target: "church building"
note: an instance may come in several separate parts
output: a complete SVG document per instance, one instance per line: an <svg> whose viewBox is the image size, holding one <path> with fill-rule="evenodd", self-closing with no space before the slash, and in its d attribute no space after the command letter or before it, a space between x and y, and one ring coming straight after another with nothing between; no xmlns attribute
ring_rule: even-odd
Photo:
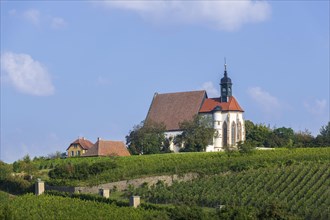
<svg viewBox="0 0 330 220"><path fill-rule="evenodd" d="M213 140L212 144L206 147L206 152L221 151L226 147L231 146L236 146L238 141L245 141L245 128L243 114L244 112L235 98L232 94L232 82L227 73L227 66L225 63L224 75L220 82L220 97L212 98L208 98L206 91L195 91L171 93L161 94L155 93L145 121L152 121L158 123L164 123L166 127L166 131L165 134L167 138L173 138L177 135L182 133L179 126L180 122L192 120L195 115L201 115L209 118L213 121L213 126L216 131ZM172 151L177 152L180 150L180 146L176 146L172 143L170 147Z"/></svg>

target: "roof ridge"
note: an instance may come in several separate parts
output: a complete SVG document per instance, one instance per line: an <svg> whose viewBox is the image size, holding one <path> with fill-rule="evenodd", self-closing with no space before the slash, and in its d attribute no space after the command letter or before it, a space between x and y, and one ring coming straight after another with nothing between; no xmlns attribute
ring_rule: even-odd
<svg viewBox="0 0 330 220"><path fill-rule="evenodd" d="M206 90L194 90L192 91L187 91L175 92L161 93L157 93L157 95L163 95L176 94L181 93L179 94L186 93L201 92L205 92L206 94Z"/></svg>

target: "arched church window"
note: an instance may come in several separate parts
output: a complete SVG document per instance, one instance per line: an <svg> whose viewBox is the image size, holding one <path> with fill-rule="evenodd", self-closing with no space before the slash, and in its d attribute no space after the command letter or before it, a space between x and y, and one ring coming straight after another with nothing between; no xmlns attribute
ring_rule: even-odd
<svg viewBox="0 0 330 220"><path fill-rule="evenodd" d="M237 127L237 141L241 141L242 140L241 136L242 138L242 127L241 122L238 122Z"/></svg>
<svg viewBox="0 0 330 220"><path fill-rule="evenodd" d="M223 142L222 146L225 147L226 147L228 143L227 142L227 124L225 121L223 124L222 134L223 132L222 139L222 144Z"/></svg>
<svg viewBox="0 0 330 220"><path fill-rule="evenodd" d="M236 124L237 123L233 122L231 128L231 144L234 145L235 145L236 141Z"/></svg>

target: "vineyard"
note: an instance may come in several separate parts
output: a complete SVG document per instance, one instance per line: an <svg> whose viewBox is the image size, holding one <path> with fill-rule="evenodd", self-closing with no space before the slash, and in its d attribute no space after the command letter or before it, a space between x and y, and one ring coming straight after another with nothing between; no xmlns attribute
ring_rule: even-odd
<svg viewBox="0 0 330 220"><path fill-rule="evenodd" d="M26 195L17 197L14 199L8 200L6 205L1 211L0 219L10 217L9 219L116 219L120 220L135 219L168 219L166 213L152 210L136 209L128 207L122 207L91 201L86 201L78 199L66 198L54 196L44 195L38 197L32 194L26 194Z"/></svg>
<svg viewBox="0 0 330 220"><path fill-rule="evenodd" d="M134 193L142 196L150 202L157 203L164 203L179 204L183 203L196 204L200 206L215 207L220 205L261 207L267 204L278 203L290 213L300 214L299 215L308 219L330 219L330 174L329 163L308 163L301 165L289 165L285 167L263 168L235 173L231 172L223 174L200 178L191 182L174 183L171 187L160 183L152 187L143 187L135 189Z"/></svg>
<svg viewBox="0 0 330 220"><path fill-rule="evenodd" d="M32 165L39 168L37 172L50 175L45 180L47 184L68 185L93 185L120 180L127 180L141 177L177 174L182 174L193 172L198 174L198 178L187 182L175 182L169 186L160 181L155 185L149 186L146 182L137 188L130 186L127 191L111 194L109 199L99 198L95 195L50 193L40 196L26 194L14 196L0 191L0 219L322 219L330 219L330 148L301 148L299 149L281 149L262 151L255 151L251 153L227 152L165 154L122 157L92 158L71 158L51 160L39 160L31 161ZM137 210L128 206L128 199L131 194L142 196L142 204ZM7 179L2 179L1 184L19 187L18 176L9 175ZM8 165L2 164L3 170L10 169ZM1 188L6 191L6 187ZM34 178L38 177L37 173Z"/></svg>
<svg viewBox="0 0 330 220"><path fill-rule="evenodd" d="M220 152L206 153L192 153L170 154L163 154L143 156L120 157L110 158L73 158L37 161L33 163L41 169L53 169L57 167L69 164L80 165L79 169L84 169L88 166L100 162L108 163L113 168L104 171L95 175L86 175L85 179L81 178L64 178L54 176L49 182L56 185L71 185L75 186L94 185L121 180L125 180L147 176L153 176L167 174L182 174L190 172L194 172L203 175L209 175L232 171L238 172L245 170L256 169L264 167L281 167L290 164L297 164L315 162L325 162L329 163L330 159L330 148L305 148L303 149L280 149L264 151L257 151L251 154L243 155L237 152L229 153Z"/></svg>

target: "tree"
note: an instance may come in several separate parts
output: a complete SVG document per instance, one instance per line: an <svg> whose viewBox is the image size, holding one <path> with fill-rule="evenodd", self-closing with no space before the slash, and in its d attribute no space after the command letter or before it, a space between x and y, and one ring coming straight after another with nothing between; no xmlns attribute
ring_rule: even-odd
<svg viewBox="0 0 330 220"><path fill-rule="evenodd" d="M24 172L29 175L33 175L38 169L36 165L33 163L32 162L30 156L28 154L23 157L23 158L19 160L14 162L13 165L13 171L16 172Z"/></svg>
<svg viewBox="0 0 330 220"><path fill-rule="evenodd" d="M209 118L201 116L196 116L190 121L185 121L179 124L180 129L184 132L181 134L175 137L174 142L175 144L184 146L182 150L182 151L189 152L195 151L199 152L201 151L205 151L207 145L211 144L212 143L215 132L215 130L212 126L212 122Z"/></svg>
<svg viewBox="0 0 330 220"><path fill-rule="evenodd" d="M56 152L48 154L47 158L52 159L65 158L66 154L66 152L64 152L56 151Z"/></svg>
<svg viewBox="0 0 330 220"><path fill-rule="evenodd" d="M292 128L280 127L282 128L275 128L272 132L268 139L268 140L272 141L272 145L269 147L291 147L293 146L294 132Z"/></svg>
<svg viewBox="0 0 330 220"><path fill-rule="evenodd" d="M327 125L321 127L320 132L319 136L318 134L315 140L315 145L320 146L330 146L330 120Z"/></svg>
<svg viewBox="0 0 330 220"><path fill-rule="evenodd" d="M270 145L267 141L272 131L269 126L267 126L263 124L255 124L251 121L247 120L245 121L246 135L246 141L252 143L253 143L257 146L255 147L271 147L268 145Z"/></svg>
<svg viewBox="0 0 330 220"><path fill-rule="evenodd" d="M154 154L163 152L166 148L164 144L166 140L164 133L166 129L164 123L157 123L150 121L147 123L142 122L138 125L134 126L133 128L126 137L126 143L131 154Z"/></svg>
<svg viewBox="0 0 330 220"><path fill-rule="evenodd" d="M29 154L27 154L22 158L23 162L28 163L30 163L31 162L31 158L30 158Z"/></svg>
<svg viewBox="0 0 330 220"><path fill-rule="evenodd" d="M247 141L248 139L252 139L252 132L254 128L254 126L255 126L253 122L249 120L245 120L245 124L246 136Z"/></svg>
<svg viewBox="0 0 330 220"><path fill-rule="evenodd" d="M315 138L314 138L309 130L305 129L306 130L302 131L295 132L294 137L294 147L312 147Z"/></svg>
<svg viewBox="0 0 330 220"><path fill-rule="evenodd" d="M330 120L327 125L321 127L320 131L320 135L329 140L330 138Z"/></svg>

